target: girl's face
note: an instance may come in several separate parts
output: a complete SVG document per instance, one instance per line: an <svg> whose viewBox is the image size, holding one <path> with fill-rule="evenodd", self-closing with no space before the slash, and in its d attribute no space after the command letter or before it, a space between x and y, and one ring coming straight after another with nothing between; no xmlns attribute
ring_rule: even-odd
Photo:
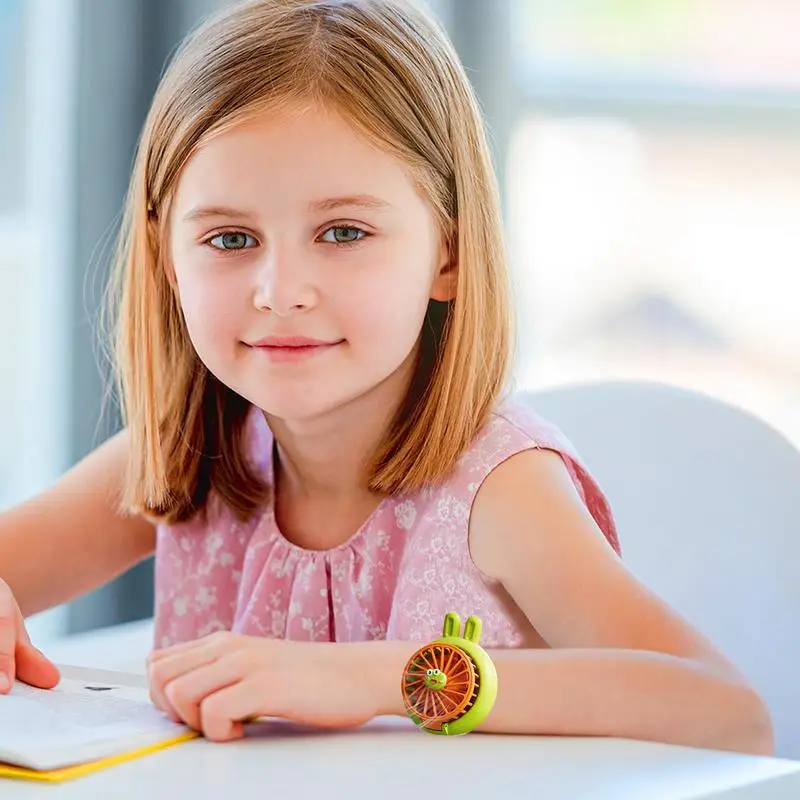
<svg viewBox="0 0 800 800"><path fill-rule="evenodd" d="M328 412L394 380L403 392L429 299L450 300L454 276L433 213L412 182L403 163L360 137L341 116L317 107L300 112L264 115L210 141L187 163L178 184L170 218L171 259L188 332L199 357L219 380L269 414L285 419L301 419Z"/></svg>

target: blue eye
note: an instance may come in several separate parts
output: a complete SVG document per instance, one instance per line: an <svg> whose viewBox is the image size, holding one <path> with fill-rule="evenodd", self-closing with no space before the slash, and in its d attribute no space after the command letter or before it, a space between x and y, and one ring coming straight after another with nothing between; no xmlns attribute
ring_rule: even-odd
<svg viewBox="0 0 800 800"><path fill-rule="evenodd" d="M254 237L242 232L236 231L230 231L217 234L206 242L216 249L224 251L233 251L246 249L246 240L249 239L255 241ZM217 239L222 240L224 246L219 246L212 244Z"/></svg>
<svg viewBox="0 0 800 800"><path fill-rule="evenodd" d="M363 230L352 226L333 226L325 231L321 237L323 241L338 245L346 245L355 243L367 235ZM332 233L332 239L328 236Z"/></svg>

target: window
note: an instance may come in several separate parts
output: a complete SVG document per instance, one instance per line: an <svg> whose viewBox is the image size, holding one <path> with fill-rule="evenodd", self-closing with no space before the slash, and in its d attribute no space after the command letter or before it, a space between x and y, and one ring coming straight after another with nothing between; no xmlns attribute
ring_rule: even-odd
<svg viewBox="0 0 800 800"><path fill-rule="evenodd" d="M648 0L644 3L631 0L513 0L512 48L516 65L537 83L580 84L613 92L638 86L649 100L667 86L692 91L732 90L741 93L754 92L753 97L800 90L800 51L797 46L797 32L800 27L800 6L793 0Z"/></svg>
<svg viewBox="0 0 800 800"><path fill-rule="evenodd" d="M796 234L800 198L800 50L796 45L800 4L785 0L655 0L643 4L629 0L514 0L514 66L527 104L512 134L507 179L511 244L522 317L520 383L523 388L600 378L635 378L661 380L704 391L757 412L800 444L800 276L800 241Z"/></svg>
<svg viewBox="0 0 800 800"><path fill-rule="evenodd" d="M5 390L0 394L0 509L10 506L41 490L61 474L66 466L68 428L66 402L69 373L68 324L71 300L70 277L72 253L70 192L74 97L74 8L71 0L4 0L0 5L0 235L0 367ZM35 619L33 629L42 635L60 630L61 608Z"/></svg>

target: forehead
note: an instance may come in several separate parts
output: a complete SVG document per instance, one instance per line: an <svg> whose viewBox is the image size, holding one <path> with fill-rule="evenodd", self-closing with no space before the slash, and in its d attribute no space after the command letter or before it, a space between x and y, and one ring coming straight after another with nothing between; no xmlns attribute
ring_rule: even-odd
<svg viewBox="0 0 800 800"><path fill-rule="evenodd" d="M320 197L351 195L372 195L400 207L423 202L408 168L400 159L378 146L361 133L337 112L316 105L279 111L264 111L211 138L199 147L182 170L175 197L176 219L197 203L232 204L252 203L264 207L277 204L285 207L297 204L307 205Z"/></svg>

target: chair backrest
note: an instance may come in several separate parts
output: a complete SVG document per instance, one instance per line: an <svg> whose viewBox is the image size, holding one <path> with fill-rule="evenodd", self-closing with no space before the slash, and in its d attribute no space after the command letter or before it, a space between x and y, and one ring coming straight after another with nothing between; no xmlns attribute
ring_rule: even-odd
<svg viewBox="0 0 800 800"><path fill-rule="evenodd" d="M607 494L618 523L623 559L631 571L709 638L748 676L768 703L775 723L777 755L800 760L800 452L776 430L748 412L696 392L654 383L607 382L575 385L517 395L559 428L570 439Z"/></svg>

